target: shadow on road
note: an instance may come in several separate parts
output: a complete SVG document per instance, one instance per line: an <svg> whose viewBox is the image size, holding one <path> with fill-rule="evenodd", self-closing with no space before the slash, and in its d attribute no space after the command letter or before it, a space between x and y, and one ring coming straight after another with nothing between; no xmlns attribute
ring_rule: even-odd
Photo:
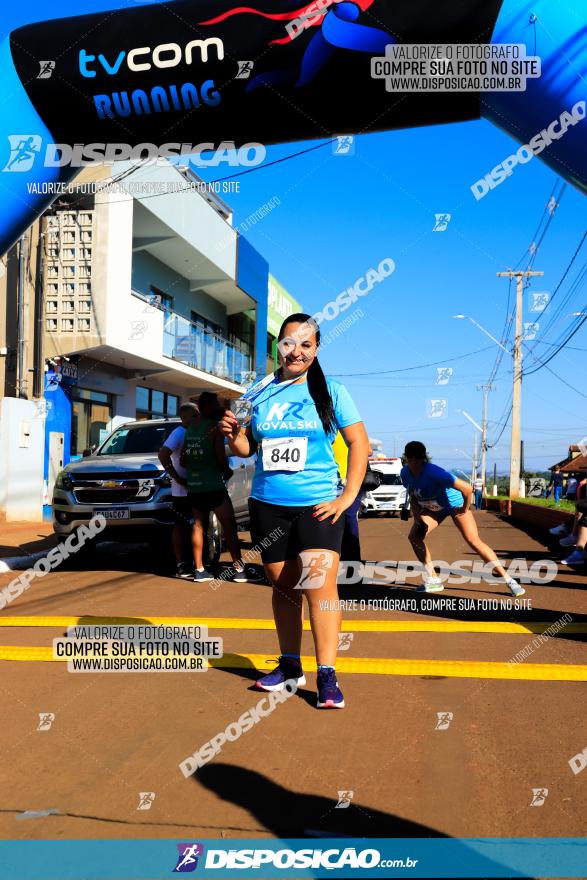
<svg viewBox="0 0 587 880"><path fill-rule="evenodd" d="M242 663L242 667L218 666L215 668L222 672L235 675L242 679L246 679L251 681L251 686L247 689L251 692L256 694L260 697L268 692L255 688L255 683L258 678L268 670L260 670L252 664L250 660L235 652L234 656L238 657ZM314 708L316 708L316 690L302 687L298 687L296 691L296 697L301 699ZM279 652L277 651L275 655L275 666L278 662Z"/></svg>
<svg viewBox="0 0 587 880"><path fill-rule="evenodd" d="M398 838L419 839L441 838L454 840L458 847L451 856L451 860L470 862L471 850L467 845L433 828L393 814L369 808L351 800L346 808L336 807L341 800L289 789L272 780L263 774L232 764L212 762L201 767L192 778L196 785L200 785L214 793L222 800L246 810L255 822L279 838L303 838L314 839L327 838L342 838L340 847L344 847L344 838ZM531 880L530 874L503 873L504 866L494 860L475 854L475 877L505 876L510 877L523 876ZM329 765L326 769L329 774L334 775L336 768ZM335 757L330 752L329 759Z"/></svg>
<svg viewBox="0 0 587 880"><path fill-rule="evenodd" d="M273 834L283 837L307 837L337 835L360 837L445 837L449 836L436 830L398 816L362 806L352 801L347 808L337 809L338 799L290 790L273 781L263 774L235 765L215 762L202 766L193 777L195 782L214 792L218 797L248 811L255 820ZM334 773L334 768L330 766L327 773Z"/></svg>

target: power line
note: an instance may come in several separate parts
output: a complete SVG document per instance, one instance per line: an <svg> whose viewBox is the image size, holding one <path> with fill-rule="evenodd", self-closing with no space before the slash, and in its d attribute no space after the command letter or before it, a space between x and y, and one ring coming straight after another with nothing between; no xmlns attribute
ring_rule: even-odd
<svg viewBox="0 0 587 880"><path fill-rule="evenodd" d="M557 178L552 189L548 200L544 208L537 227L532 238L530 247L526 251L514 268L518 268L523 261L527 253L531 254L526 268L531 269L537 254L549 228L564 193L567 187L566 183ZM560 192L557 193L557 189L560 185ZM546 218L546 222L543 229L542 227Z"/></svg>
<svg viewBox="0 0 587 880"><path fill-rule="evenodd" d="M501 337L501 345L498 349L493 367L489 378L487 384L492 384L501 365L505 351L506 342L509 338L510 332L514 318L514 314L510 314L511 288L512 280L510 277L508 287L508 293L506 309L506 316L504 326Z"/></svg>
<svg viewBox="0 0 587 880"><path fill-rule="evenodd" d="M587 312L582 320L577 323L576 327L572 330L555 351L550 354L546 360L539 362L539 366L524 374L528 376L539 371L549 363L565 346L568 341L574 336L587 320ZM587 302L584 308L587 309Z"/></svg>
<svg viewBox="0 0 587 880"><path fill-rule="evenodd" d="M511 417L511 402L509 405L509 410L507 416L501 429L499 434L492 444L488 444L488 449L491 449L497 446L508 424Z"/></svg>
<svg viewBox="0 0 587 880"><path fill-rule="evenodd" d="M565 280L587 237L587 229L583 235L574 253L566 267L561 278L541 315L541 319L552 304L557 294ZM550 320L546 327L543 328L542 334L536 342L532 349L542 340L550 328L554 323L567 302L569 297L567 296ZM583 270L580 270L580 275Z"/></svg>
<svg viewBox="0 0 587 880"><path fill-rule="evenodd" d="M451 358L447 358L440 361L399 369L381 370L370 372L346 374L329 373L334 377L354 377L380 375L391 373L397 373L428 368L428 367L442 365L467 358L486 351L493 348L493 344L474 351L458 356Z"/></svg>
<svg viewBox="0 0 587 880"><path fill-rule="evenodd" d="M224 177L206 181L202 177L203 189L210 186L268 168L322 148L332 144L336 138L333 138L311 147L297 151L284 157ZM147 167L148 160L144 160L131 167L115 178L110 179L106 178L102 181L105 189L129 174L142 167ZM140 201L168 195L174 195L185 192L193 191L193 186L190 182L183 187L179 188L170 193L163 191L141 196ZM121 199L117 204L136 200L132 197L128 199ZM75 180L70 185L75 190ZM176 167L175 163L170 162L171 167ZM85 194L82 198L88 197Z"/></svg>
<svg viewBox="0 0 587 880"><path fill-rule="evenodd" d="M258 166L254 168L250 168L244 171L233 174L223 178L218 178L210 183L216 183L225 181L257 171L263 170L274 165L293 159L321 148L332 144L337 138L333 138L316 145L296 152L289 155Z"/></svg>

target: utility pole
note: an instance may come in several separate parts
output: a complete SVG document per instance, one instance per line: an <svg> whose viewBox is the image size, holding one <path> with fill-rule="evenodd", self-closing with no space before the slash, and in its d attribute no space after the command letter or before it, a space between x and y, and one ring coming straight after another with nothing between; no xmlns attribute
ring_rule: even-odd
<svg viewBox="0 0 587 880"><path fill-rule="evenodd" d="M485 489L486 477L487 439L487 421L488 395L490 391L494 390L495 386L489 383L485 384L477 385L477 390L483 390L482 430L481 445L481 471L480 475Z"/></svg>
<svg viewBox="0 0 587 880"><path fill-rule="evenodd" d="M512 422L510 458L509 498L518 498L520 493L520 469L521 409L522 363L523 313L523 298L524 280L529 277L542 276L544 272L535 270L515 271L510 269L505 272L496 273L498 277L507 277L511 280L515 278L516 284L515 338L513 356L513 379Z"/></svg>
<svg viewBox="0 0 587 880"><path fill-rule="evenodd" d="M472 461L471 484L473 484L477 476L478 458L477 434L475 431L474 435L473 456Z"/></svg>

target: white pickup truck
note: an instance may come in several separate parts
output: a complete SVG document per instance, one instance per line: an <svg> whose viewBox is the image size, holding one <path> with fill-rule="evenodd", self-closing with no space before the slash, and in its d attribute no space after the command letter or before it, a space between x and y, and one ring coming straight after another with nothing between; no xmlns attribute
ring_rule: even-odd
<svg viewBox="0 0 587 880"><path fill-rule="evenodd" d="M369 463L372 470L381 472L383 479L381 485L376 489L366 493L362 500L362 513L376 512L389 513L393 515L401 509L406 501L407 493L401 482L400 473L402 466L401 458L383 458L371 459Z"/></svg>

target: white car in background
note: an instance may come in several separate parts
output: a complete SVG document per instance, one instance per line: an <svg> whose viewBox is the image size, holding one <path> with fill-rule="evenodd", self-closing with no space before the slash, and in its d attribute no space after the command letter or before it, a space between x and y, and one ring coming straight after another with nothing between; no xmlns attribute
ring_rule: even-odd
<svg viewBox="0 0 587 880"><path fill-rule="evenodd" d="M402 467L401 458L382 458L370 459L369 463L372 470L381 472L383 479L381 485L377 488L364 494L362 501L362 513L377 512L396 514L404 505L407 498L407 492L401 481L400 474Z"/></svg>

